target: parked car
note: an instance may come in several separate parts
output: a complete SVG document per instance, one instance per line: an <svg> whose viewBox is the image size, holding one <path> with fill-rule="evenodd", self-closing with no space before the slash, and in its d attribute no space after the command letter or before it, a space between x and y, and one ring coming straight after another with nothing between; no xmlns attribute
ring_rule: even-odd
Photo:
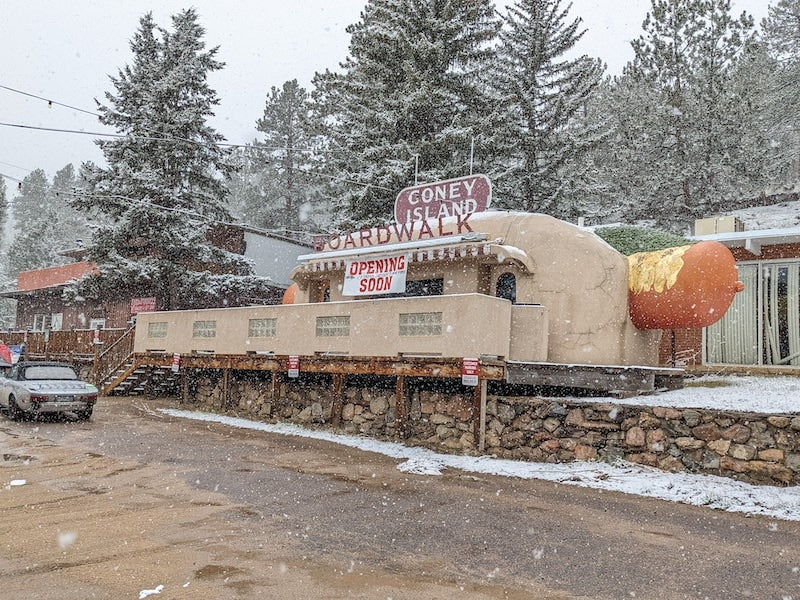
<svg viewBox="0 0 800 600"><path fill-rule="evenodd" d="M5 408L11 418L17 419L28 414L33 415L48 413L74 413L79 419L88 420L91 416L98 397L98 390L94 385L80 380L79 374L71 364L58 362L18 362L4 375L0 375L0 408Z"/></svg>

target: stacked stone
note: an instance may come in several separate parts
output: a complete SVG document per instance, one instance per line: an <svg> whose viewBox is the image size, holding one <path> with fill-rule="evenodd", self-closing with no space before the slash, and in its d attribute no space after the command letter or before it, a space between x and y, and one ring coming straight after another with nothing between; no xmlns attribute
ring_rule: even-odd
<svg viewBox="0 0 800 600"><path fill-rule="evenodd" d="M370 435L376 437L393 437L395 429L395 407L396 401L394 391L387 389L347 387L345 391L345 399L341 414L342 428L349 433Z"/></svg>
<svg viewBox="0 0 800 600"><path fill-rule="evenodd" d="M556 402L531 398L493 398L486 407L489 418L486 436L487 452L505 457L550 462L599 459L604 460L621 459L670 471L686 471L722 475L755 483L794 484L800 482L800 417L746 413L719 412L708 410L634 406L603 403Z"/></svg>
<svg viewBox="0 0 800 600"><path fill-rule="evenodd" d="M470 397L423 390L414 395L412 402L411 416L413 421L410 442L419 444L436 449L443 449L450 451L470 452L474 449L476 441L474 436L472 402Z"/></svg>
<svg viewBox="0 0 800 600"><path fill-rule="evenodd" d="M544 462L566 462L574 460L625 460L666 470L722 475L754 483L779 485L800 484L800 416L727 412L557 400L533 397L489 396L487 403L485 452L501 457ZM281 387L281 397L271 400L268 384L245 379L229 381L229 398L237 399L228 406L222 406L223 386L221 379L209 376L197 379L195 403L217 410L234 408L250 415L305 424L329 425L332 420L333 401L330 386L289 383ZM411 391L405 442L450 452L475 453L478 445L476 422L471 394L451 394L422 390ZM340 430L389 440L397 436L394 389L347 386L341 411Z"/></svg>

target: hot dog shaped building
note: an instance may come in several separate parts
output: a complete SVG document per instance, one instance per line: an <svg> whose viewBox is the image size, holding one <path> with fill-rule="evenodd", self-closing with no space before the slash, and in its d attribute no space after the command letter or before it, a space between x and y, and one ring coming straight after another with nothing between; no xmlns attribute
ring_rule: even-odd
<svg viewBox="0 0 800 600"><path fill-rule="evenodd" d="M708 242L626 257L590 231L543 214L495 211L473 212L476 203L468 201L443 206L425 205L425 189L401 196L409 200L398 214L411 217L423 205L425 217L317 239L314 252L300 256L282 305L143 313L138 316L134 351L194 354L261 354L297 356L402 357L475 357L510 361L589 365L656 366L662 329L708 326L721 318L729 308L736 293L742 289L733 256L723 244ZM458 195L460 180L451 180L448 192ZM463 194L480 184L465 179Z"/></svg>

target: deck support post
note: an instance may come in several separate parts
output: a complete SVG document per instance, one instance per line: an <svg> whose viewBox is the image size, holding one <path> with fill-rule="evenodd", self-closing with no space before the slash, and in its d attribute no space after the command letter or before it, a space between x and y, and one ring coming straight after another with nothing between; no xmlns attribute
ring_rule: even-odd
<svg viewBox="0 0 800 600"><path fill-rule="evenodd" d="M482 453L485 451L486 415L487 393L487 380L481 377L477 386L475 386L473 394L473 431L476 445L479 452Z"/></svg>
<svg viewBox="0 0 800 600"><path fill-rule="evenodd" d="M341 373L333 374L333 396L331 408L331 420L333 427L338 428L340 427L344 402L344 392L346 375Z"/></svg>
<svg viewBox="0 0 800 600"><path fill-rule="evenodd" d="M271 370L270 387L270 399L273 404L277 401L280 395L280 391L282 382L281 372L277 370Z"/></svg>
<svg viewBox="0 0 800 600"><path fill-rule="evenodd" d="M226 410L229 406L229 391L229 376L230 370L227 368L223 368L222 396L222 403L221 407Z"/></svg>
<svg viewBox="0 0 800 600"><path fill-rule="evenodd" d="M395 411L396 436L400 438L405 438L409 435L408 426L409 410L406 389L405 375L398 375L396 382Z"/></svg>
<svg viewBox="0 0 800 600"><path fill-rule="evenodd" d="M182 369L180 373L181 387L181 403L186 405L189 401L189 378L188 373L186 369Z"/></svg>

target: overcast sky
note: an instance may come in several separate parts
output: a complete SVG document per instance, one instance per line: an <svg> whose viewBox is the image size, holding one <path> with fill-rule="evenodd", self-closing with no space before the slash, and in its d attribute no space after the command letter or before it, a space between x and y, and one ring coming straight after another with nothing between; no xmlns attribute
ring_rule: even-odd
<svg viewBox="0 0 800 600"><path fill-rule="evenodd" d="M315 71L336 70L347 53L349 37L345 31L346 25L357 22L366 0L152 0L3 0L0 22L0 85L86 110L95 109L94 99L112 89L108 76L132 60L128 44L142 14L152 10L156 23L171 29L169 16L188 6L196 7L206 31L206 46L220 46L218 56L227 66L212 75L210 81L221 101L212 125L232 143L248 143L256 136L255 121L261 116L268 90L296 77L307 89ZM32 169L43 168L50 177L69 162L78 167L84 160L103 161L90 135L47 132L0 125L0 174L22 180ZM642 21L650 6L650 0L573 0L572 16L581 17L587 30L578 51L605 60L610 74L618 74L632 55L630 41L640 34ZM13 92L0 88L0 123L92 132L112 132L90 115ZM767 0L732 0L735 15L746 9L759 22L767 13ZM7 179L8 188L14 190L17 182Z"/></svg>

